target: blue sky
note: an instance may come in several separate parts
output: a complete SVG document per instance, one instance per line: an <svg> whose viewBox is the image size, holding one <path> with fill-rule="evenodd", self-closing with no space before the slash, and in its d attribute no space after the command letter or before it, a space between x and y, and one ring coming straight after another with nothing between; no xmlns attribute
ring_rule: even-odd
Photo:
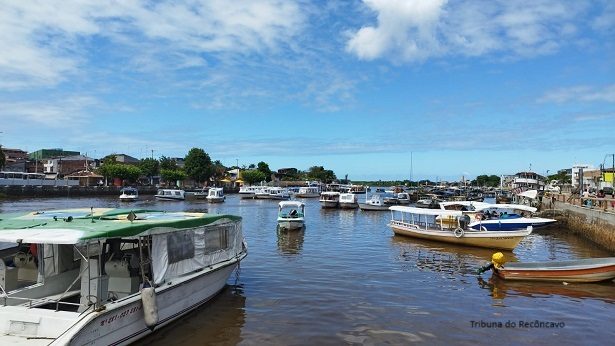
<svg viewBox="0 0 615 346"><path fill-rule="evenodd" d="M114 152L138 156L184 156L191 147L199 147L227 165L268 162L272 168L324 166L352 179L408 179L412 168L413 178L456 179L484 174L509 174L531 168L541 174L580 163L601 164L606 154L615 153L615 3L611 1L499 1L389 0L339 1L293 1L289 0L235 1L8 1L0 0L0 144L29 151L58 147L98 157Z"/></svg>

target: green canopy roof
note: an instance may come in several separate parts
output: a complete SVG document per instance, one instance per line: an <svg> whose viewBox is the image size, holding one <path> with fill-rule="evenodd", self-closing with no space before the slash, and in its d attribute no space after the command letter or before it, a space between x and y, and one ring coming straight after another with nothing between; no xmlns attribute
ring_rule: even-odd
<svg viewBox="0 0 615 346"><path fill-rule="evenodd" d="M169 212L145 210L95 208L97 209L76 209L56 210L15 214L0 214L0 242L50 243L61 244L74 244L89 239L114 238L161 233L207 225L215 223L236 222L242 220L239 216L186 212Z"/></svg>

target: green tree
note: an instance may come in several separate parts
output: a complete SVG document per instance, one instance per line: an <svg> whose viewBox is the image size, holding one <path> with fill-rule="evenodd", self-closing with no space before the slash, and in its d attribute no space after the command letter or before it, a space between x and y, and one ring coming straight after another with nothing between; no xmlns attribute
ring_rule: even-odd
<svg viewBox="0 0 615 346"><path fill-rule="evenodd" d="M159 172L159 161L153 158L145 158L145 159L140 160L139 167L145 176L146 175L150 180L150 184L152 180L152 177L158 174Z"/></svg>
<svg viewBox="0 0 615 346"><path fill-rule="evenodd" d="M241 179L246 183L249 185L252 185L259 182L266 180L266 177L264 173L260 171L256 170L244 170L246 171L241 171Z"/></svg>
<svg viewBox="0 0 615 346"><path fill-rule="evenodd" d="M141 176L142 172L140 168L135 166L116 163L108 163L102 165L99 170L99 173L107 178L119 178L123 180L127 180L133 182L137 180Z"/></svg>
<svg viewBox="0 0 615 346"><path fill-rule="evenodd" d="M161 171L163 169L168 170L175 170L178 168L176 162L172 159L168 157L162 156L161 157L159 161L160 163L159 165Z"/></svg>
<svg viewBox="0 0 615 346"><path fill-rule="evenodd" d="M271 180L272 171L270 169L268 164L262 161L257 164L257 170L265 174L266 178L265 180L268 182L272 181Z"/></svg>
<svg viewBox="0 0 615 346"><path fill-rule="evenodd" d="M212 162L210 157L203 149L197 148L192 148L188 153L185 158L184 170L187 176L191 178L196 182L201 183L207 180L212 176L213 172L213 167Z"/></svg>
<svg viewBox="0 0 615 346"><path fill-rule="evenodd" d="M6 158L4 153L2 149L2 147L0 144L0 169L4 168L6 163Z"/></svg>
<svg viewBox="0 0 615 346"><path fill-rule="evenodd" d="M213 177L215 181L218 181L224 178L226 174L227 169L219 160L215 160L217 161L213 162L211 172L212 172L211 176Z"/></svg>
<svg viewBox="0 0 615 346"><path fill-rule="evenodd" d="M161 169L160 172L161 176L164 181L175 183L177 180L182 181L186 179L187 175L182 171L178 169Z"/></svg>
<svg viewBox="0 0 615 346"><path fill-rule="evenodd" d="M309 180L317 180L325 183L329 183L333 182L336 178L336 176L332 170L327 170L322 166L313 166L308 169L307 176Z"/></svg>
<svg viewBox="0 0 615 346"><path fill-rule="evenodd" d="M102 160L101 160L103 165L106 164L115 164L117 163L117 159L116 154L111 154L102 158Z"/></svg>

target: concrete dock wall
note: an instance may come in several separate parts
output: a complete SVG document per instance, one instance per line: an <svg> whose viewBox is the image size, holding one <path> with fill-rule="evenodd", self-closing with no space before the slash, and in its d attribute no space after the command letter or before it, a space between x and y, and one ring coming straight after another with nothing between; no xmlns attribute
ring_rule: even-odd
<svg viewBox="0 0 615 346"><path fill-rule="evenodd" d="M542 213L546 216L551 216L571 231L592 241L598 245L607 249L615 253L615 214L610 202L606 203L593 203L589 204L566 195L560 195L548 201L543 201L543 207L549 208Z"/></svg>

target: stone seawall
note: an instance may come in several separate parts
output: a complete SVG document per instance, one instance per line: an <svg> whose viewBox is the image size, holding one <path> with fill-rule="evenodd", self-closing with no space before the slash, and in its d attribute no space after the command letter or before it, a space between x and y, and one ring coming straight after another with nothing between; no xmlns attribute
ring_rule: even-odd
<svg viewBox="0 0 615 346"><path fill-rule="evenodd" d="M591 208L575 205L565 202L557 200L550 202L551 210L543 212L545 216L549 215L556 219L565 227L574 233L578 234L615 253L615 213L595 208Z"/></svg>
<svg viewBox="0 0 615 346"><path fill-rule="evenodd" d="M112 186L104 187L92 187L74 186L70 187L66 186L0 186L0 197L60 197L83 196L101 196L110 195L119 196L121 187ZM138 187L139 193L143 195L154 195L157 191L156 187L144 186L146 187Z"/></svg>

